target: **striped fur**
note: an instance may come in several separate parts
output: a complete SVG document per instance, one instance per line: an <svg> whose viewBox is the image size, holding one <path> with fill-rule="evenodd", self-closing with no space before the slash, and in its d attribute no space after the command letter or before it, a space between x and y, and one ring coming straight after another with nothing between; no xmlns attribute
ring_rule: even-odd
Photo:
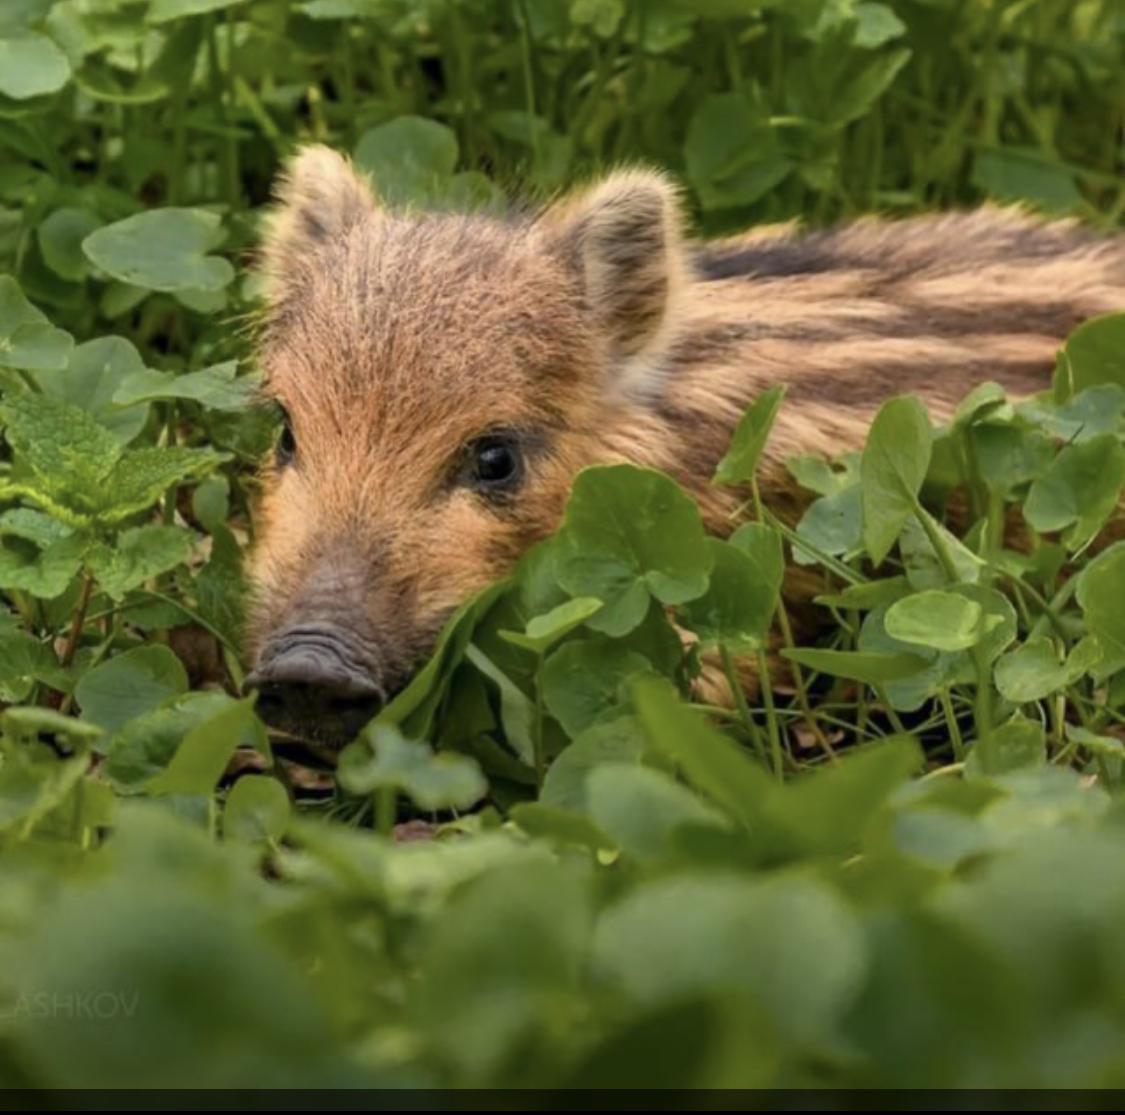
<svg viewBox="0 0 1125 1115"><path fill-rule="evenodd" d="M594 462L629 461L669 471L699 500L711 530L725 533L739 496L713 488L709 480L742 410L765 386L784 381L790 390L764 464L765 498L785 515L797 499L782 463L795 453L835 454L860 446L877 405L890 395L911 391L923 397L939 422L979 380L995 379L1018 395L1047 386L1056 348L1072 327L1085 318L1125 306L1125 240L999 208L889 222L869 219L820 233L773 227L714 244L685 243L674 189L662 176L627 171L537 216L513 218L389 213L364 182L338 155L315 147L299 156L285 180L263 253L272 304L261 354L269 391L291 415L298 452L293 464L267 466L253 569L258 588L250 642L256 649L280 628L328 617L353 629L386 692L399 688L426 654L451 609L557 527L575 472ZM467 444L496 428L515 432L526 456L526 480L510 499L488 503L456 481Z"/></svg>

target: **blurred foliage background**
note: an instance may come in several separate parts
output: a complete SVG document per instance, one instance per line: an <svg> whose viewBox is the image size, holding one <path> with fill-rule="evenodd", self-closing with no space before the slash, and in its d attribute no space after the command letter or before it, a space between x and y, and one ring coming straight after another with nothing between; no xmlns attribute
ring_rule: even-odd
<svg viewBox="0 0 1125 1115"><path fill-rule="evenodd" d="M755 3L745 0L6 0L0 15L0 265L60 324L82 338L107 325L175 360L209 359L216 340L207 330L246 291L236 283L156 299L91 267L78 246L91 231L146 207L204 205L222 217L226 251L235 254L253 242L255 219L282 159L299 141L322 140L352 153L390 201L494 205L498 191L553 192L614 163L640 161L667 166L686 184L701 230L713 234L765 220L799 217L818 222L861 211L899 212L968 203L989 196L1117 222L1125 210L1121 168L1125 97L1125 7L1117 0L795 0Z"/></svg>

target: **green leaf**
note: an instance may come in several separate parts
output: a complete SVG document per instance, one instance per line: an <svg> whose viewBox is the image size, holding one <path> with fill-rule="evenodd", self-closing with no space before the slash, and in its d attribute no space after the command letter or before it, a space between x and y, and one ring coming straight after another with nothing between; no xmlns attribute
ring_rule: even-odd
<svg viewBox="0 0 1125 1115"><path fill-rule="evenodd" d="M863 537L868 552L875 563L880 564L887 556L906 524L914 516L918 494L925 479L932 451L933 433L924 405L913 397L900 397L884 403L872 424L862 458Z"/></svg>
<svg viewBox="0 0 1125 1115"><path fill-rule="evenodd" d="M773 791L774 780L737 744L708 725L702 715L677 700L665 680L641 678L633 686L633 698L648 746L656 753L675 763L687 781L742 826L752 830L756 823L759 805Z"/></svg>
<svg viewBox="0 0 1125 1115"><path fill-rule="evenodd" d="M761 393L746 410L735 429L729 450L718 465L713 480L715 484L726 486L736 486L750 483L755 477L759 462L787 391L785 385L778 385Z"/></svg>
<svg viewBox="0 0 1125 1115"><path fill-rule="evenodd" d="M729 828L729 823L723 815L662 772L641 766L606 762L592 769L587 778L586 795L589 814L602 831L611 837L615 845L629 855L642 860L657 860L669 854L676 831L683 825Z"/></svg>
<svg viewBox="0 0 1125 1115"><path fill-rule="evenodd" d="M511 819L527 834L538 840L546 840L562 845L576 845L595 851L616 849L615 841L589 818L538 802L528 802L515 805L510 811Z"/></svg>
<svg viewBox="0 0 1125 1115"><path fill-rule="evenodd" d="M62 88L70 78L71 70L67 57L51 38L38 33L29 31L17 36L0 37L0 93L17 100L21 100L53 93Z"/></svg>
<svg viewBox="0 0 1125 1115"><path fill-rule="evenodd" d="M620 706L628 697L628 682L639 675L652 672L651 661L618 642L605 639L588 639L567 642L545 659L538 675L539 693L546 708L560 723L572 739Z"/></svg>
<svg viewBox="0 0 1125 1115"><path fill-rule="evenodd" d="M578 597L557 606L544 615L534 616L528 622L525 633L502 631L501 635L509 642L541 654L570 632L580 626L602 608L600 600L588 597Z"/></svg>
<svg viewBox="0 0 1125 1115"><path fill-rule="evenodd" d="M34 509L21 507L11 509L0 514L0 537L8 536L27 540L42 548L71 535L71 530L64 524L44 513Z"/></svg>
<svg viewBox="0 0 1125 1115"><path fill-rule="evenodd" d="M807 550L798 543L794 544L794 558L799 565L816 564L820 559L818 555L837 557L850 555L859 551L863 544L863 505L860 484L853 483L814 501L801 517L796 528L798 537L809 544Z"/></svg>
<svg viewBox="0 0 1125 1115"><path fill-rule="evenodd" d="M225 838L256 843L272 843L281 839L290 823L291 805L289 795L283 785L274 778L262 775L247 774L239 778L227 795L223 813L223 834Z"/></svg>
<svg viewBox="0 0 1125 1115"><path fill-rule="evenodd" d="M1054 642L1046 637L1036 637L998 660L995 669L995 679L998 690L1006 699L1018 704L1041 700L1052 693L1070 686L1097 664L1102 652L1095 640L1084 640L1077 645L1065 661L1060 661Z"/></svg>
<svg viewBox="0 0 1125 1115"><path fill-rule="evenodd" d="M42 682L57 688L64 688L66 678L51 647L41 642L27 632L14 630L0 632L0 695L5 701L18 702L27 699L35 682Z"/></svg>
<svg viewBox="0 0 1125 1115"><path fill-rule="evenodd" d="M361 137L355 149L355 164L371 176L378 196L392 204L403 204L425 202L438 196L453 175L458 159L458 142L453 130L434 120L418 116L406 115L366 131Z"/></svg>
<svg viewBox="0 0 1125 1115"><path fill-rule="evenodd" d="M981 476L985 484L1007 500L1011 500L1021 488L1043 474L1054 459L1055 447L1051 439L1038 430L1023 423L1004 425L981 423L971 428L969 436Z"/></svg>
<svg viewBox="0 0 1125 1115"><path fill-rule="evenodd" d="M171 399L193 401L213 410L236 411L245 408L255 396L258 386L254 376L237 377L237 361L232 360L191 373L175 375L141 367L126 377L115 392L114 401L118 406Z"/></svg>
<svg viewBox="0 0 1125 1115"><path fill-rule="evenodd" d="M473 644L466 649L466 659L476 667L482 674L496 685L500 693L501 717L506 740L522 761L529 766L535 766L535 737L537 718L535 706L511 679Z"/></svg>
<svg viewBox="0 0 1125 1115"><path fill-rule="evenodd" d="M122 445L129 443L142 431L150 412L147 405L122 406L116 396L121 384L136 372L143 371L143 362L135 347L124 338L109 336L91 340L74 348L64 370L41 370L35 373L35 381L44 393L84 410L101 425L110 430Z"/></svg>
<svg viewBox="0 0 1125 1115"><path fill-rule="evenodd" d="M681 875L657 880L636 888L601 917L594 944L595 972L631 999L643 1004L678 1001L692 995L743 998L756 1005L783 1040L811 1047L832 1039L861 989L868 962L864 935L853 911L829 886L817 880L783 875L764 880L722 875L700 876Z"/></svg>
<svg viewBox="0 0 1125 1115"><path fill-rule="evenodd" d="M1006 392L1000 384L992 381L986 381L973 389L957 406L951 426L951 431L955 434L963 434L983 420L1004 412L1006 407Z"/></svg>
<svg viewBox="0 0 1125 1115"><path fill-rule="evenodd" d="M699 510L671 479L657 472L624 464L586 468L576 478L565 516L556 566L559 582L574 595L599 598L606 606L586 622L589 627L618 637L637 627L648 611L650 595L665 604L679 604L704 594L712 558L706 542Z"/></svg>
<svg viewBox="0 0 1125 1115"><path fill-rule="evenodd" d="M108 481L123 452L117 439L83 410L50 396L25 392L6 395L0 405L0 419L5 423L8 442L36 476L36 489L65 507L88 513L99 506L112 486Z"/></svg>
<svg viewBox="0 0 1125 1115"><path fill-rule="evenodd" d="M1044 765L1046 758L1046 740L1042 724L1018 716L1007 723L995 729L987 736L974 742L966 766L966 773L970 776L991 776L1000 775L1025 768Z"/></svg>
<svg viewBox="0 0 1125 1115"><path fill-rule="evenodd" d="M919 516L908 521L900 537L900 550L910 586L917 591L948 586L950 581L944 562L935 548L931 535L937 535L942 541L946 556L951 560L957 584L978 583L986 563L943 525L937 522L923 509ZM923 521L927 522L929 530L922 526Z"/></svg>
<svg viewBox="0 0 1125 1115"><path fill-rule="evenodd" d="M688 125L684 154L690 180L705 209L718 210L747 206L761 198L788 176L793 167L792 161L781 151L776 131L771 127L765 114L738 92L712 95L699 103Z"/></svg>
<svg viewBox="0 0 1125 1115"><path fill-rule="evenodd" d="M225 455L208 448L197 449L181 447L166 448L148 447L127 452L108 475L106 493L97 516L107 522L118 522L152 506L170 486L205 476L226 459Z"/></svg>
<svg viewBox="0 0 1125 1115"><path fill-rule="evenodd" d="M40 549L33 545L10 542L0 546L0 588L20 590L44 600L52 600L64 593L79 572L90 547L90 538L75 532L50 541Z"/></svg>
<svg viewBox="0 0 1125 1115"><path fill-rule="evenodd" d="M6 756L5 764L0 767L0 834L16 830L26 837L33 827L66 800L85 774L88 764L88 755L83 752L68 760L60 761L42 758L30 749L21 749Z"/></svg>
<svg viewBox="0 0 1125 1115"><path fill-rule="evenodd" d="M1008 201L1030 201L1049 211L1071 212L1084 200L1076 185L1073 172L1061 163L1048 161L1040 147L1006 147L1001 149L983 149L976 152L973 164L973 182L993 197Z"/></svg>
<svg viewBox="0 0 1125 1115"><path fill-rule="evenodd" d="M154 710L128 720L113 736L105 764L105 773L119 792L128 793L135 792L154 776L164 770L189 732L196 726L210 719L235 702L225 693L218 690L206 690L167 699Z"/></svg>
<svg viewBox="0 0 1125 1115"><path fill-rule="evenodd" d="M170 570L186 561L193 548L195 537L191 531L180 527L157 524L147 524L141 527L127 529L118 535L112 547L101 546L90 555L90 564L100 588L115 600L119 600L146 581Z"/></svg>
<svg viewBox="0 0 1125 1115"><path fill-rule="evenodd" d="M1068 443L1086 440L1101 434L1115 433L1125 428L1125 388L1115 383L1103 383L1083 390L1063 403L1054 402L1044 394L1019 406L1020 415L1053 437Z"/></svg>
<svg viewBox="0 0 1125 1115"><path fill-rule="evenodd" d="M857 23L852 42L857 46L866 49L875 49L906 33L907 27L888 4L865 1L855 4L854 13Z"/></svg>
<svg viewBox="0 0 1125 1115"><path fill-rule="evenodd" d="M51 325L45 315L27 300L15 279L7 275L0 275L0 367L28 369L60 369L65 367L73 344L72 336Z"/></svg>
<svg viewBox="0 0 1125 1115"><path fill-rule="evenodd" d="M1100 556L1084 570L1078 581L1077 598L1083 610L1088 630L1095 636L1102 650L1103 660L1097 671L1101 678L1125 666L1125 546L1116 546Z"/></svg>
<svg viewBox="0 0 1125 1115"><path fill-rule="evenodd" d="M764 648L779 596L779 583L771 577L762 576L762 567L738 544L708 538L713 557L713 563L708 590L703 596L679 607L676 613L678 622L696 634L703 646L724 645L732 653L745 653ZM745 524L771 536L779 570L782 566L780 538L770 528L755 524Z"/></svg>
<svg viewBox="0 0 1125 1115"><path fill-rule="evenodd" d="M1064 540L1069 549L1079 549L1094 537L1116 508L1125 479L1125 449L1114 435L1104 434L1063 448L1043 476L1033 482L1024 507L1024 517L1032 527L1041 532L1065 531Z"/></svg>
<svg viewBox="0 0 1125 1115"><path fill-rule="evenodd" d="M890 86L901 69L911 57L911 51L904 49L889 52L877 57L843 88L837 94L827 106L827 121L831 126L840 127L858 119L865 114Z"/></svg>
<svg viewBox="0 0 1125 1115"><path fill-rule="evenodd" d="M428 745L406 740L396 728L377 723L358 741L341 752L339 771L340 784L352 794L369 794L384 788L405 794L422 810L452 809L468 809L484 796L487 786L476 762L467 756L445 751L436 755Z"/></svg>
<svg viewBox="0 0 1125 1115"><path fill-rule="evenodd" d="M10 484L11 489L28 496L73 525L83 525L92 520L115 523L151 506L170 485L204 475L226 458L210 449L148 447L137 450L124 450L116 437L82 410L47 395L24 392L8 395L0 407L0 418L6 423L8 440L36 476L35 484Z"/></svg>
<svg viewBox="0 0 1125 1115"><path fill-rule="evenodd" d="M816 597L814 603L846 610L852 609L865 611L882 606L889 606L901 599L912 590L905 576L899 576L848 586L840 592Z"/></svg>
<svg viewBox="0 0 1125 1115"><path fill-rule="evenodd" d="M817 856L837 856L860 850L866 833L882 826L881 810L901 792L910 789L909 779L926 768L923 750L911 736L895 736L855 749L833 765L819 767L778 789L762 820L762 828L769 826L777 846L771 851L780 858L785 853L797 860Z"/></svg>
<svg viewBox="0 0 1125 1115"><path fill-rule="evenodd" d="M781 651L785 658L811 670L872 685L880 685L914 676L931 665L927 659L908 653L854 652L807 648L785 648Z"/></svg>
<svg viewBox="0 0 1125 1115"><path fill-rule="evenodd" d="M102 225L102 220L89 209L63 207L54 211L38 227L37 234L44 261L48 267L63 279L73 282L80 282L86 277L88 270L87 260L82 250L82 243L85 238Z"/></svg>
<svg viewBox="0 0 1125 1115"><path fill-rule="evenodd" d="M225 772L236 748L248 736L260 735L260 727L253 711L253 697L231 703L221 711L193 727L187 734L166 767L145 784L146 793L154 794L210 795Z"/></svg>
<svg viewBox="0 0 1125 1115"><path fill-rule="evenodd" d="M75 696L84 720L112 733L132 719L154 710L170 698L186 693L188 686L187 674L181 662L171 650L161 645L150 645L124 652L92 668L81 677L75 689Z"/></svg>
<svg viewBox="0 0 1125 1115"><path fill-rule="evenodd" d="M453 671L462 660L471 641L476 623L493 606L503 589L503 584L494 584L461 605L448 620L430 657L409 683L378 715L378 723L398 726L419 737L430 737L436 711L447 692Z"/></svg>
<svg viewBox="0 0 1125 1115"><path fill-rule="evenodd" d="M413 998L414 1016L422 1020L428 1051L456 1069L459 1078L472 1087L503 1077L513 1050L529 1038L539 1049L544 1037L557 1030L561 1013L582 1004L592 922L592 894L587 870L577 862L558 862L542 854L531 861L497 864L462 886L442 906L442 916L428 919L414 947L419 960Z"/></svg>
<svg viewBox="0 0 1125 1115"><path fill-rule="evenodd" d="M786 468L800 486L819 495L832 495L858 483L861 454L853 452L845 453L838 461L829 461L816 455L798 455L786 458Z"/></svg>
<svg viewBox="0 0 1125 1115"><path fill-rule="evenodd" d="M1056 402L1063 402L1093 387L1110 384L1125 388L1125 314L1110 314L1093 318L1079 325L1069 336L1063 350L1063 357L1055 383Z"/></svg>
<svg viewBox="0 0 1125 1115"><path fill-rule="evenodd" d="M35 707L7 708L0 716L6 733L41 738L48 736L66 740L80 748L88 746L102 737L104 733L100 728L49 708Z"/></svg>
<svg viewBox="0 0 1125 1115"><path fill-rule="evenodd" d="M945 651L963 650L978 644L988 631L980 605L955 593L932 590L912 594L894 603L887 611L884 622L887 633L901 641Z"/></svg>
<svg viewBox="0 0 1125 1115"><path fill-rule="evenodd" d="M587 813L588 809L586 792L587 778L591 771L604 763L640 762L643 750L643 742L637 720L632 716L624 716L611 721L597 723L577 736L548 767L539 798L543 804L563 810Z"/></svg>
<svg viewBox="0 0 1125 1115"><path fill-rule="evenodd" d="M148 22L157 24L242 5L247 0L154 0L147 16Z"/></svg>
<svg viewBox="0 0 1125 1115"><path fill-rule="evenodd" d="M97 230L83 241L83 249L91 262L114 278L126 283L151 290L170 292L192 290L216 291L225 288L234 278L234 269L227 260L209 254L224 237L219 216L204 209L165 208L145 211Z"/></svg>

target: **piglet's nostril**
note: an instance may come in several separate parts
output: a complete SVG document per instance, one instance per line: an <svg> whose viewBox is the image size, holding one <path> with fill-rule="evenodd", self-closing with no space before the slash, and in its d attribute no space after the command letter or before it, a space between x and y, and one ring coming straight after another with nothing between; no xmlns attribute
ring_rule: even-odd
<svg viewBox="0 0 1125 1115"><path fill-rule="evenodd" d="M361 665L342 638L331 637L319 628L310 638L299 638L295 632L287 632L264 650L254 671L246 677L243 689L259 691L257 710L266 722L300 736L345 742L354 737L376 713L387 698L384 689Z"/></svg>

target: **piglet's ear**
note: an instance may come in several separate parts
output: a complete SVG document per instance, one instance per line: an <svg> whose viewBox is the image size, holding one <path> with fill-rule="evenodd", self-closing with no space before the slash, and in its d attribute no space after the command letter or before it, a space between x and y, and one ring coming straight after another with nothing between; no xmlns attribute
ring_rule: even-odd
<svg viewBox="0 0 1125 1115"><path fill-rule="evenodd" d="M269 294L275 299L284 295L292 279L318 250L345 234L354 225L372 216L377 210L377 203L370 186L345 157L327 146L313 145L300 149L286 167L275 190L277 205L269 219L262 251L262 258Z"/></svg>
<svg viewBox="0 0 1125 1115"><path fill-rule="evenodd" d="M645 361L658 354L675 320L678 298L688 273L676 188L664 177L649 171L623 171L612 175L579 196L556 205L544 217L544 227L555 248L579 271L588 306L606 333L612 358L626 377L643 376Z"/></svg>

